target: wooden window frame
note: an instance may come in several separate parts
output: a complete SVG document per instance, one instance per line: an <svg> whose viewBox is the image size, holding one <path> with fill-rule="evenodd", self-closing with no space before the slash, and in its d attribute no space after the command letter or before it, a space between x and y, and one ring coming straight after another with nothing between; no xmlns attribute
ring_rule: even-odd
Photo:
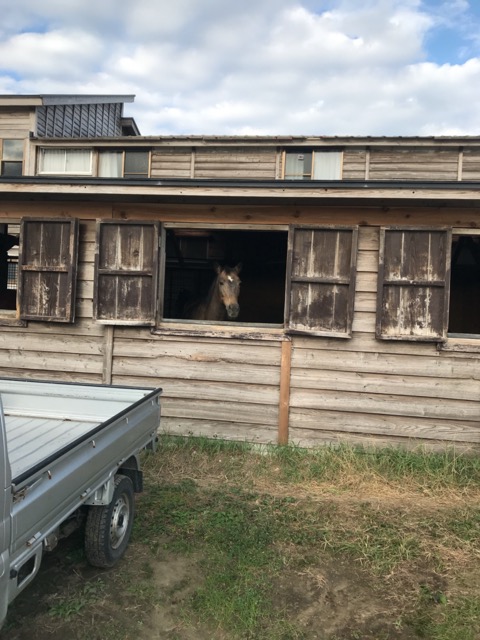
<svg viewBox="0 0 480 640"><path fill-rule="evenodd" d="M102 220L97 222L94 288L94 294L93 317L97 322L108 325L139 326L154 326L157 306L158 283L159 223L152 221L141 221ZM107 226L118 226L119 238L121 234L120 228L126 229L135 227L143 227L151 230L151 253L148 257L152 268L140 269L115 269L101 266L102 242L102 230ZM141 278L150 279L151 284L150 288L151 292L150 305L145 311L145 317L132 318L127 308L118 310L118 303L121 298L120 283L122 278L129 279L132 284L138 278L138 287L137 291L141 291ZM115 285L111 288L117 304L117 314L113 317L108 317L102 312L100 298L104 298L106 291L105 285L100 281L105 277L116 277ZM117 246L115 251L120 251ZM144 256L139 255L140 260Z"/></svg>
<svg viewBox="0 0 480 640"><path fill-rule="evenodd" d="M376 339L441 343L447 340L449 302L452 229L448 227L424 227L390 226L380 228L379 266L378 273L377 300ZM444 255L437 258L437 266L443 270L443 278L408 278L400 275L396 277L388 277L385 266L386 236L391 233L416 234L443 234ZM400 321L402 314L396 313L399 319L396 332L386 328L385 314L387 306L391 306L391 301L386 304L387 292L388 287L393 291L402 289L415 291L443 289L443 297L437 296L437 302L441 312L437 317L438 327L436 331L433 327L431 332L420 333L418 329L410 328L409 332L400 326ZM419 312L420 325L430 313L426 307L432 296L424 295L425 304L417 308L424 313L423 319ZM420 262L417 268L427 265L430 270L434 268L430 252L424 263ZM410 296L410 301L407 294L405 303L410 312L413 306L412 299L422 300L421 296ZM430 315L431 323L427 329L433 324L435 318ZM407 269L402 261L402 269ZM414 251L415 258L419 255Z"/></svg>
<svg viewBox="0 0 480 640"><path fill-rule="evenodd" d="M17 303L20 319L24 321L28 320L67 323L73 323L75 318L76 284L78 253L79 224L78 219L63 219L23 218L21 222L19 255ZM60 226L59 260L52 258L52 252L42 251L44 237ZM30 243L28 230L30 226L40 227L40 234L36 233L33 237L41 243L36 247ZM48 245L51 247L52 237Z"/></svg>
<svg viewBox="0 0 480 640"><path fill-rule="evenodd" d="M358 226L323 225L295 225L290 228L287 264L287 286L285 312L285 327L288 333L295 334L337 338L351 338L353 321L358 247ZM339 270L340 234L351 234L350 253L345 253L344 260L348 257L348 271L342 274L334 273L320 275L294 274L295 268L295 233L300 232L307 232L312 231L312 242L314 233L329 235L337 232L335 256L333 267L334 271ZM327 294L330 286L334 305L330 308L331 314L331 327L315 325L314 304L321 298L317 297L315 302L312 292L317 288ZM293 315L294 297L296 297L295 289L308 285L311 302L307 302L307 311L306 318L311 320L313 326L299 328L298 323L294 322ZM335 319L335 309L339 288L346 288L344 326L343 330L334 329ZM322 267L325 272L333 266L326 256L326 262ZM312 311L312 316L307 312Z"/></svg>

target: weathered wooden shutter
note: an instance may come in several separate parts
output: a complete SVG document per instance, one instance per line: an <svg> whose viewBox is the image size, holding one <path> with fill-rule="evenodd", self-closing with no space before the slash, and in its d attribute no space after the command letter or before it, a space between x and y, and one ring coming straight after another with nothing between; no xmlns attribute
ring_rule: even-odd
<svg viewBox="0 0 480 640"><path fill-rule="evenodd" d="M98 223L94 299L94 318L100 321L112 324L153 325L155 313L157 270L158 238L158 224L150 222L132 222L105 221Z"/></svg>
<svg viewBox="0 0 480 640"><path fill-rule="evenodd" d="M353 315L358 229L342 227L302 227L291 228L289 243L289 272L290 276L286 324L291 331L331 337L350 337Z"/></svg>
<svg viewBox="0 0 480 640"><path fill-rule="evenodd" d="M450 271L451 230L422 228L418 229L392 228L381 228L380 244L376 334L378 338L387 339L429 341L442 341L446 339L447 332Z"/></svg>
<svg viewBox="0 0 480 640"><path fill-rule="evenodd" d="M70 323L74 321L76 279L78 248L78 220L52 219L45 220L23 218L21 225L21 235L19 263L19 297L20 317L25 320L39 320Z"/></svg>

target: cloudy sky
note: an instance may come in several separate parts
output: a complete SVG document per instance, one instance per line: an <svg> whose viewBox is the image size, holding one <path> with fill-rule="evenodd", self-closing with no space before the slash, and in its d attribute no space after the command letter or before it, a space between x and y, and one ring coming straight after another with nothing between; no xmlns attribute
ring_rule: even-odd
<svg viewBox="0 0 480 640"><path fill-rule="evenodd" d="M143 135L172 134L452 135L480 134L480 0L0 0L0 94L92 93L135 94L135 103L126 105L125 115L134 116Z"/></svg>

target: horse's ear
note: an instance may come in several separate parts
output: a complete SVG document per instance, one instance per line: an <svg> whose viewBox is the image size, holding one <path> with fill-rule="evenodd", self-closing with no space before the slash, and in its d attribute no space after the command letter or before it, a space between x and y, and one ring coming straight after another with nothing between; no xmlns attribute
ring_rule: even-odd
<svg viewBox="0 0 480 640"><path fill-rule="evenodd" d="M213 265L214 272L215 271L219 275L222 269L221 265L217 262L216 261Z"/></svg>
<svg viewBox="0 0 480 640"><path fill-rule="evenodd" d="M242 262L239 262L234 268L233 270L238 274L241 272L243 266Z"/></svg>

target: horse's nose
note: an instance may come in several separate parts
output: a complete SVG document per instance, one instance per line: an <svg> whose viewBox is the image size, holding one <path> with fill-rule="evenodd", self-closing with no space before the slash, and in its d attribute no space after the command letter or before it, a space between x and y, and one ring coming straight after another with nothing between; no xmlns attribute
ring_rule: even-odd
<svg viewBox="0 0 480 640"><path fill-rule="evenodd" d="M227 306L227 314L229 318L234 319L239 315L239 312L240 308L238 304L231 304Z"/></svg>

